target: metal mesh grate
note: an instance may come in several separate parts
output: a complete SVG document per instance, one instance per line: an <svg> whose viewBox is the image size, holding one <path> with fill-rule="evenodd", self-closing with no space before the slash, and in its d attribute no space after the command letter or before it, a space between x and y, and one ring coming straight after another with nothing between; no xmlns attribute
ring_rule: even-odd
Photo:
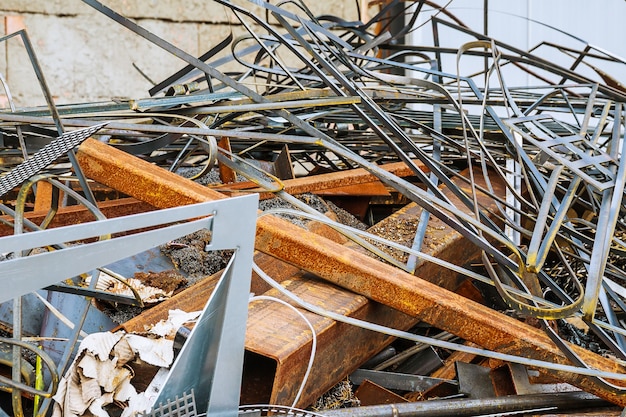
<svg viewBox="0 0 626 417"><path fill-rule="evenodd" d="M150 413L141 415L145 417L188 417L197 416L195 398L193 388L190 394L183 393L181 397L176 396L175 399L163 404L161 404L153 409Z"/></svg>
<svg viewBox="0 0 626 417"><path fill-rule="evenodd" d="M4 176L0 178L0 196L1 196L39 172L47 166L85 140L107 124L105 123L86 128L65 133L49 143L27 160L23 162Z"/></svg>

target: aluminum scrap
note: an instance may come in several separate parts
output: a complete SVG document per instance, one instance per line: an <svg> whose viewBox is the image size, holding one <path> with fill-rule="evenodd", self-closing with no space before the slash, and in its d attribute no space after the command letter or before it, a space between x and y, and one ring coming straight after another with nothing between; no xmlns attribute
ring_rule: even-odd
<svg viewBox="0 0 626 417"><path fill-rule="evenodd" d="M534 48L523 50L464 27L446 10L442 17L431 2L390 0L369 22L347 21L335 16L314 17L302 2L297 5L303 13L295 14L278 5L250 0L250 6L264 7L274 24L245 8L224 0L214 0L229 10L248 35L235 39L232 35L208 52L196 58L94 0L82 0L140 36L181 59L186 67L148 91L151 97L112 103L85 103L37 109L17 109L0 111L0 128L6 143L0 154L6 160L42 146L64 127L89 127L107 123L98 134L98 139L174 171L193 170L192 178L199 180L211 173L217 161L285 199L290 199L279 179L245 161L274 158L286 143L299 175L364 168L390 188L424 208L412 247L414 253L422 248L429 216L436 216L482 250L482 272L463 271L468 276L494 286L506 306L517 314L543 321L580 317L615 356L626 361L626 330L621 318L626 312L626 206L624 198L626 182L626 88L600 68L607 63L625 66L625 60L585 43L578 49L546 43L540 45L576 60L567 68L541 57ZM403 21L407 13L411 22L424 18L431 23L434 45L408 45L401 43L411 25L394 34L390 20ZM381 162L402 161L411 168L416 180L403 179L380 168ZM499 208L493 221L483 213L477 203L478 193L490 194ZM442 27L475 39L462 45L450 45L440 31ZM508 86L509 73L523 70L533 82L527 86ZM586 367L559 338L547 323L545 328L577 366ZM394 265L411 272L422 259L413 253L407 263L388 258ZM506 184L506 195L497 195L490 185L496 178ZM464 65L479 58L485 68L469 74ZM230 138L231 153L217 146L217 138ZM241 66L238 73L220 70L235 60ZM454 181L465 168L469 174L460 188ZM456 196L454 203L440 191L443 184ZM477 187L474 176L485 177L487 187ZM226 58L214 58L218 50L232 51Z"/></svg>

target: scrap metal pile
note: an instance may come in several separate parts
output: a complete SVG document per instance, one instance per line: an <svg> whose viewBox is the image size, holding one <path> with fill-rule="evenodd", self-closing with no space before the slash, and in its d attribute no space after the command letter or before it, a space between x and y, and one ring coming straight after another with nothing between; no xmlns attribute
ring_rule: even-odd
<svg viewBox="0 0 626 417"><path fill-rule="evenodd" d="M199 57L193 56L94 0L82 0L108 18L181 59L185 67L148 91L149 98L56 106L25 30L0 39L22 38L48 104L44 109L11 107L0 112L2 239L2 364L10 371L0 381L9 394L0 414L67 415L270 415L472 415L588 408L626 406L626 207L624 200L626 173L626 88L600 68L626 62L590 44L577 49L546 43L539 46L572 59L568 68L541 57L536 50L525 51L475 32L446 10L425 1L381 3L367 23L311 14L303 3L250 2L246 8L219 0L248 34L229 38ZM415 21L426 14L435 44L409 45L402 43ZM461 45L447 45L442 28L474 39ZM523 88L506 83L512 73L525 73L533 82Z"/></svg>

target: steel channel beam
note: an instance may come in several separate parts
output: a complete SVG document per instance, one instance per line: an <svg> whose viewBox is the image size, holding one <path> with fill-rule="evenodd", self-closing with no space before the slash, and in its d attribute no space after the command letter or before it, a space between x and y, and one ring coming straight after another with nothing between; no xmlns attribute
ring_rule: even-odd
<svg viewBox="0 0 626 417"><path fill-rule="evenodd" d="M249 384L243 383L242 400L245 404L264 403L288 405L292 404L306 371L311 351L312 337L305 322L292 311L276 303L265 302L252 304L250 308L246 344L248 359L244 372L244 380L249 380ZM302 313L314 326L317 336L317 347L313 366L297 407L306 407L352 372L362 363L393 341L392 337L342 323L306 311ZM364 297L329 284L303 271L281 283L287 288L302 299L331 311L370 322L382 323L397 328L406 328L415 323L415 319L383 305L370 301ZM255 396L254 388L268 387L264 396ZM264 295L285 299L273 288Z"/></svg>
<svg viewBox="0 0 626 417"><path fill-rule="evenodd" d="M571 364L554 343L542 331L396 268L382 263L370 257L298 227L284 220L271 216L262 216L257 223L256 249L303 269L339 286L391 307L486 348L499 352L562 364ZM78 149L77 158L86 175L95 180L158 207L168 207L224 198L221 194L94 140L88 139ZM546 373L621 406L626 406L626 395L607 390L590 377L568 372L542 369ZM607 372L626 373L626 369L615 361L600 356L577 346L571 348L591 367Z"/></svg>

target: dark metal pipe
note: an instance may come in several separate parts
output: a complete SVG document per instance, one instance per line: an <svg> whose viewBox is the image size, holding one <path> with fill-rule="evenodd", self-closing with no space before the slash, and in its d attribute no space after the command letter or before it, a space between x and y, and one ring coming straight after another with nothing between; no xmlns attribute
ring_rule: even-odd
<svg viewBox="0 0 626 417"><path fill-rule="evenodd" d="M330 417L454 417L473 416L485 414L508 413L527 410L552 408L560 410L605 407L614 405L591 394L580 391L570 392L550 393L506 396L482 399L466 399L435 400L416 402L347 408L335 410L323 411L324 415Z"/></svg>

